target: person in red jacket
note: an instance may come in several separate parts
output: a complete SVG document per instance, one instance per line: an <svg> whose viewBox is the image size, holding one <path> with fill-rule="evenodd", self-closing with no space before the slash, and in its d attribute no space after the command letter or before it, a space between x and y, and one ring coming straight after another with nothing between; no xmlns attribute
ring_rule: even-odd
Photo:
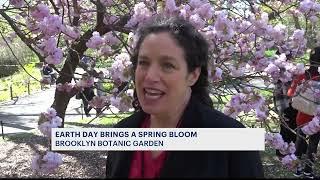
<svg viewBox="0 0 320 180"><path fill-rule="evenodd" d="M313 119L314 116L309 115L299 111L296 118L297 129L296 150L295 155L301 160L303 153L307 147L307 160L304 168L299 164L294 175L297 177L301 177L303 174L307 178L314 178L313 171L313 165L315 160L314 155L317 151L317 147L319 142L320 136L320 131L316 134L309 136L309 140L308 144L305 140L306 135L302 132L301 128ZM309 60L310 64L310 68L303 74L296 77L293 81L288 91L287 95L291 97L295 95L296 87L301 84L303 81L307 81L311 79L314 80L319 80L319 75L318 68L320 65L320 47L317 47L311 52Z"/></svg>

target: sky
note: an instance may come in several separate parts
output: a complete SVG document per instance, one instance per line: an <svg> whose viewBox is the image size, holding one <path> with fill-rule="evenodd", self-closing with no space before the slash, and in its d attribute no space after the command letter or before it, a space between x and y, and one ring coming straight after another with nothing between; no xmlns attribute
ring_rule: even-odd
<svg viewBox="0 0 320 180"><path fill-rule="evenodd" d="M8 2L10 0L0 0L0 6L4 5L3 4Z"/></svg>

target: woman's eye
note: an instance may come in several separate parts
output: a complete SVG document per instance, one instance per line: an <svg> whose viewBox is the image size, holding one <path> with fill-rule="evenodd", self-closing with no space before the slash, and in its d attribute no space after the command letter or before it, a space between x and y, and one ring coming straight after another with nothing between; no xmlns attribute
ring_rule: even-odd
<svg viewBox="0 0 320 180"><path fill-rule="evenodd" d="M138 65L143 66L149 65L148 64L148 62L144 60L140 60L139 62L138 60Z"/></svg>
<svg viewBox="0 0 320 180"><path fill-rule="evenodd" d="M164 69L167 70L171 70L175 69L175 66L173 64L169 63L164 63L163 66Z"/></svg>

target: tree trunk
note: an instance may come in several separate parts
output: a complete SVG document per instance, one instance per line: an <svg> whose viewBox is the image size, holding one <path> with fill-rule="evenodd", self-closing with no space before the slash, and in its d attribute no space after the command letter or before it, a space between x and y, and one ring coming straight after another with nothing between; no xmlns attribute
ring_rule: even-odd
<svg viewBox="0 0 320 180"><path fill-rule="evenodd" d="M82 53L80 50L79 55L77 52L70 50L66 61L62 69L59 77L57 81L57 85L59 83L63 84L66 82L71 82L72 79L77 66L78 66L79 62L79 57L81 57L82 56L84 51ZM56 89L55 92L54 102L53 102L52 106L57 112L57 116L61 117L62 119L62 125L59 127L64 127L65 113L70 100L77 92L75 88L70 94L65 92L61 92Z"/></svg>

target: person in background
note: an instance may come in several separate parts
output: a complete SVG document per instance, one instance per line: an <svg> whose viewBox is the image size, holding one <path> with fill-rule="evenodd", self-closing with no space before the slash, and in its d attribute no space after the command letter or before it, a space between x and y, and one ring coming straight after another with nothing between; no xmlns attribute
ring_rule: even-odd
<svg viewBox="0 0 320 180"><path fill-rule="evenodd" d="M280 133L284 141L288 143L297 141L296 140L296 134L291 130L295 130L297 126L296 123L296 118L298 111L292 107L290 100L290 98L287 94L289 88L291 84L291 81L287 82L283 82L279 79L275 84L275 88L273 98L276 112L277 112L282 121L280 125ZM280 153L280 150L276 150L276 155L280 158L284 157L284 155ZM291 58L292 57L290 54L285 56L287 60ZM280 55L279 49L276 53L278 55ZM284 73L285 69L280 69L282 73L283 71Z"/></svg>
<svg viewBox="0 0 320 180"><path fill-rule="evenodd" d="M187 21L178 17L157 16L138 31L139 37L131 61L133 65L134 81L135 85L134 94L135 99L133 103L135 111L132 115L122 120L113 127L118 128L246 128L243 124L214 109L208 91L208 44L202 35ZM263 170L259 152L255 151L109 151L106 164L106 172L107 178L150 178L183 177L193 178L236 177L243 177L259 178L263 177Z"/></svg>
<svg viewBox="0 0 320 180"><path fill-rule="evenodd" d="M95 61L92 57L84 55L80 60L79 65L82 68L86 71L94 71L95 65L96 67L96 63Z"/></svg>
<svg viewBox="0 0 320 180"><path fill-rule="evenodd" d="M42 75L45 76L49 77L50 79L50 84L54 84L57 77L56 78L56 74L53 69L53 68L46 63L44 63L42 69Z"/></svg>
<svg viewBox="0 0 320 180"><path fill-rule="evenodd" d="M93 87L85 87L83 91L78 93L76 98L78 99L82 99L84 111L87 117L91 117L90 112L92 108L93 107L89 106L89 101L91 101L95 95Z"/></svg>
<svg viewBox="0 0 320 180"><path fill-rule="evenodd" d="M95 84L96 86L97 96L105 96L105 89L103 85L104 78L104 74L101 70L98 74L98 80ZM97 116L101 113L102 109L100 108L96 108L96 114Z"/></svg>
<svg viewBox="0 0 320 180"><path fill-rule="evenodd" d="M320 132L311 136L310 134L308 144L305 140L306 135L302 132L301 128L313 119L314 116L309 115L299 111L296 118L296 123L298 127L297 130L296 151L295 155L301 160L302 158L303 152L307 145L307 159L304 168L302 164L299 164L293 176L300 177L304 175L307 178L314 178L313 166L315 159L314 155L317 153L317 147L319 142L320 136ZM309 69L304 72L306 73L296 77L293 81L288 91L288 96L293 97L295 93L297 86L301 84L304 80L315 80L319 81L319 75L318 68L320 65L320 47L315 47L311 52L309 60L310 65Z"/></svg>
<svg viewBox="0 0 320 180"><path fill-rule="evenodd" d="M101 70L98 74L98 81L96 83L97 95L100 96L104 96L105 94L105 90L103 86L104 76L104 74Z"/></svg>
<svg viewBox="0 0 320 180"><path fill-rule="evenodd" d="M42 71L44 76L45 75L50 75L53 71L52 67L50 67L46 62L43 66Z"/></svg>

